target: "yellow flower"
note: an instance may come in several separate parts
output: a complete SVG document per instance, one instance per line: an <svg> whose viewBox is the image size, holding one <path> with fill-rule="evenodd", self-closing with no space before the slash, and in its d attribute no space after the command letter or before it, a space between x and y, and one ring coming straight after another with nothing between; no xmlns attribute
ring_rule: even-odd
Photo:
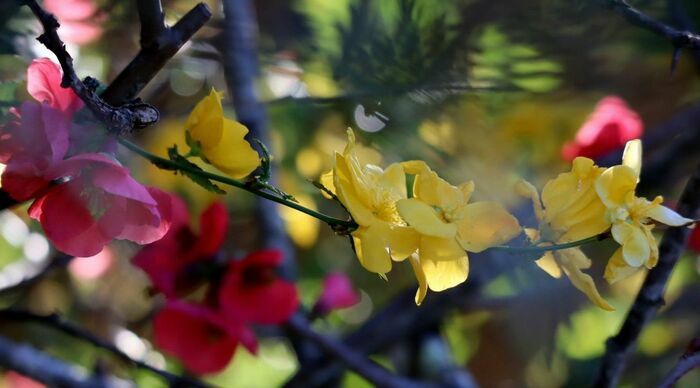
<svg viewBox="0 0 700 388"><path fill-rule="evenodd" d="M604 169L596 166L591 159L579 157L574 160L571 172L563 173L546 184L542 192L541 202L536 188L526 181L520 181L516 187L519 194L532 200L535 213L540 225L538 230L525 228L525 232L533 243L543 246L566 243L594 236L606 231L611 226L605 216L605 207L597 195L594 182L603 174ZM600 295L591 277L581 270L591 267L591 261L578 247L547 252L535 263L554 278L559 278L563 272L568 276L574 286L587 295L589 299L605 310L615 310Z"/></svg>
<svg viewBox="0 0 700 388"><path fill-rule="evenodd" d="M321 181L335 193L341 202L347 209L359 226L352 234L355 250L361 264L368 270L380 274L383 278L392 268L391 260L403 260L417 249L417 234L406 225L396 211L396 202L407 197L406 183L404 169L400 164L392 164L385 170L371 164L361 165L355 153L355 139L353 131L348 129L348 142L342 154L336 153L334 167L331 174L325 174ZM332 175L332 186L329 181Z"/></svg>
<svg viewBox="0 0 700 388"><path fill-rule="evenodd" d="M244 138L248 131L246 127L239 123L224 116L221 100L221 94L212 88L210 94L199 102L189 116L185 125L191 139L199 143L201 154L208 162L223 172L235 178L241 178L248 175L260 165L260 159L258 154Z"/></svg>
<svg viewBox="0 0 700 388"><path fill-rule="evenodd" d="M520 233L519 222L499 204L495 202L480 202L468 203L474 188L473 182L469 182L456 187L441 178L422 161L403 162L406 172L415 175L413 198L399 200L396 205L399 213L409 226L413 227L419 234L418 249L418 257L412 257L411 261L420 284L420 288L415 301L420 303L425 295L426 285L433 291L442 291L462 283L467 279L469 268L468 257L465 251L479 252L512 239Z"/></svg>
<svg viewBox="0 0 700 388"><path fill-rule="evenodd" d="M652 201L635 196L635 190L638 182L641 169L641 143L638 139L627 143L623 156L623 163L606 169L597 181L595 186L596 190L606 209L606 220L612 224L612 236L621 246L613 255L609 261L605 271L605 279L612 283L630 276L644 267L651 269L657 264L659 252L655 239L651 231L654 227L652 220L671 226L679 226L691 223L694 221L683 217L674 211L662 205L663 199L660 195Z"/></svg>

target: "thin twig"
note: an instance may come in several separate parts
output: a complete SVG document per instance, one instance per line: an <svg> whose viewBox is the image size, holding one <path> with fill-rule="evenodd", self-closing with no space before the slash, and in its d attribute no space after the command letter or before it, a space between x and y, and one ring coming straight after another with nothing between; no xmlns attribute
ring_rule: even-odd
<svg viewBox="0 0 700 388"><path fill-rule="evenodd" d="M56 314L42 315L32 313L28 311L16 309L2 309L0 312L0 317L5 320L24 321L34 322L41 325L53 328L70 336L84 341L91 344L96 347L105 350L131 365L140 369L149 371L163 378L172 386L208 387L209 385L192 377L180 376L167 371L156 368L142 361L133 359L114 345L92 334L87 332L82 328L70 322L64 320Z"/></svg>
<svg viewBox="0 0 700 388"><path fill-rule="evenodd" d="M124 386L123 382L118 385L118 379L102 375L89 376L83 371L74 366L46 354L26 344L18 344L0 336L0 366L17 372L52 387L68 387L87 388Z"/></svg>
<svg viewBox="0 0 700 388"><path fill-rule="evenodd" d="M605 5L624 17L632 24L643 28L653 32L669 40L674 47L678 49L683 48L687 48L695 50L700 49L700 35L687 31L681 31L671 27L645 14L633 7L625 0L603 0Z"/></svg>
<svg viewBox="0 0 700 388"><path fill-rule="evenodd" d="M659 385L659 388L671 388L686 374L692 370L700 367L700 338L695 338L689 345L687 350L680 358L672 370L667 374Z"/></svg>
<svg viewBox="0 0 700 388"><path fill-rule="evenodd" d="M644 326L649 322L664 303L663 296L666 285L672 271L678 259L685 249L685 243L690 233L690 229L682 227L668 228L663 236L659 248L659 260L657 266L650 270L624 322L617 335L608 339L606 343L606 351L602 359L601 366L595 381L595 387L612 387L617 385L623 373L627 358L634 346ZM700 164L687 184L676 209L682 214L697 218L700 213Z"/></svg>
<svg viewBox="0 0 700 388"><path fill-rule="evenodd" d="M342 343L320 334L314 331L309 325L308 321L299 314L297 314L288 321L287 326L294 333L312 342L328 355L332 356L339 360L368 381L379 387L415 387L424 385L399 377L393 374L378 364L355 352L349 347Z"/></svg>

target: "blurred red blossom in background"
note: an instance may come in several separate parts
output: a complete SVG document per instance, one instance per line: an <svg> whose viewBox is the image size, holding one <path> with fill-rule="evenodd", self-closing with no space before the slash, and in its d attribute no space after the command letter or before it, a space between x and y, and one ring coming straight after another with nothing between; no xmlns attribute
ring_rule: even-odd
<svg viewBox="0 0 700 388"><path fill-rule="evenodd" d="M99 38L102 34L102 28L100 24L104 22L106 15L100 12L97 5L94 0L44 0L44 6L48 12L53 13L57 18L61 25L60 33L61 37L64 41L81 45L90 43Z"/></svg>
<svg viewBox="0 0 700 388"><path fill-rule="evenodd" d="M319 298L316 302L313 308L313 313L322 316L326 315L334 310L352 307L360 301L360 297L358 293L353 287L349 278L344 273L335 272L327 275L324 279L322 292Z"/></svg>
<svg viewBox="0 0 700 388"><path fill-rule="evenodd" d="M562 157L567 161L571 161L576 157L581 156L595 159L624 146L627 141L638 138L643 134L643 122L637 113L628 107L627 103L618 96L608 96L599 101L595 109L578 131L574 140L564 145L562 149Z"/></svg>

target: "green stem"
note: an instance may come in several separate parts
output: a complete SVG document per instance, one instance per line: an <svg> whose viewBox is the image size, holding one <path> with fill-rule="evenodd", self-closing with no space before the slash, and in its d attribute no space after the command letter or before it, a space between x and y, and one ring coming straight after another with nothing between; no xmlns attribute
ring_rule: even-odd
<svg viewBox="0 0 700 388"><path fill-rule="evenodd" d="M175 170L184 171L189 173L198 175L207 179L242 189L258 196L291 208L323 221L332 227L341 227L350 230L354 230L357 226L354 222L338 219L313 210L305 207L295 202L283 198L237 180L205 171L199 170L150 153L137 145L123 138L118 138L119 143L133 152L146 159L152 163L161 166L166 166Z"/></svg>
<svg viewBox="0 0 700 388"><path fill-rule="evenodd" d="M606 239L610 237L608 232L590 237L580 240L559 244L555 244L546 246L531 246L523 247L501 246L495 246L490 249L515 253L542 253L550 251L562 250L580 246Z"/></svg>

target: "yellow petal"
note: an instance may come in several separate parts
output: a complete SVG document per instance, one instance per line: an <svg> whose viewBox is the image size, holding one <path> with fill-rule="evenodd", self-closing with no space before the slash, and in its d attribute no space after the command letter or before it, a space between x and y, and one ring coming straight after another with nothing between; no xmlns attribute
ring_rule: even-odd
<svg viewBox="0 0 700 388"><path fill-rule="evenodd" d="M649 260L651 252L650 243L643 229L640 225L634 225L623 222L618 222L613 225L611 230L613 237L622 247L623 257L626 263L633 267L639 267L643 265Z"/></svg>
<svg viewBox="0 0 700 388"><path fill-rule="evenodd" d="M420 236L413 228L391 225L386 232L391 255L392 259L396 261L401 261L413 254L419 247Z"/></svg>
<svg viewBox="0 0 700 388"><path fill-rule="evenodd" d="M373 215L366 202L363 202L358 194L354 184L344 156L340 154L336 153L336 163L333 171L334 185L338 198L351 214L353 218L359 225L368 226L374 222L376 217Z"/></svg>
<svg viewBox="0 0 700 388"><path fill-rule="evenodd" d="M434 260L454 260L465 255L464 249L459 245L455 238L444 238L422 235L420 238L419 249L421 257L428 257Z"/></svg>
<svg viewBox="0 0 700 388"><path fill-rule="evenodd" d="M221 96L213 87L209 95L205 97L198 103L190 114L186 122L185 127L195 141L198 141L205 148L214 146L219 142L222 135L223 127L223 108L221 102Z"/></svg>
<svg viewBox="0 0 700 388"><path fill-rule="evenodd" d="M532 200L534 213L538 220L542 220L544 216L544 212L540 198L536 188L530 183L524 180L521 180L516 183L515 188L516 193L521 196Z"/></svg>
<svg viewBox="0 0 700 388"><path fill-rule="evenodd" d="M403 168L400 164L395 163L388 166L383 172L378 179L377 182L379 189L385 192L391 193L392 198L398 199L407 197L406 180Z"/></svg>
<svg viewBox="0 0 700 388"><path fill-rule="evenodd" d="M604 310L613 311L613 307L605 301L599 293L592 278L588 275L582 272L576 263L584 261L579 256L585 256L580 249L573 248L555 252L564 271L574 286L585 294L586 294L589 299Z"/></svg>
<svg viewBox="0 0 700 388"><path fill-rule="evenodd" d="M623 258L622 248L618 248L608 262L605 269L604 278L611 284L628 277L634 274L641 269L637 267L632 267L627 264Z"/></svg>
<svg viewBox="0 0 700 388"><path fill-rule="evenodd" d="M438 213L429 205L417 199L413 198L399 200L396 204L398 212L405 221L418 232L424 235L446 238L454 238L457 232L457 226L453 224L445 222L438 217Z"/></svg>
<svg viewBox="0 0 700 388"><path fill-rule="evenodd" d="M458 220L456 223L458 227L457 240L465 250L473 252L480 252L490 247L504 243L510 240L520 234L521 229L517 220L498 203L494 202L486 201L484 202L475 202L461 208L457 213Z"/></svg>
<svg viewBox="0 0 700 388"><path fill-rule="evenodd" d="M420 264L425 274L428 286L432 290L438 292L458 285L462 283L467 279L469 271L469 264L466 254L458 259L445 261L443 260L435 260L425 256L421 251L420 256Z"/></svg>
<svg viewBox="0 0 700 388"><path fill-rule="evenodd" d="M416 175L413 191L415 197L430 205L442 208L449 208L459 206L465 204L463 191L459 188L451 184L437 175L434 171L428 170Z"/></svg>
<svg viewBox="0 0 700 388"><path fill-rule="evenodd" d="M247 176L260 165L260 159L259 155L243 137L249 132L246 127L236 121L224 119L224 129L220 141L213 148L203 148L204 156L215 166L224 172L236 178L241 178Z"/></svg>
<svg viewBox="0 0 700 388"><path fill-rule="evenodd" d="M642 225L643 231L645 235L650 248L650 254L649 258L645 264L646 268L650 269L656 266L658 262L659 256L659 251L658 246L654 237L652 233L653 225Z"/></svg>
<svg viewBox="0 0 700 388"><path fill-rule="evenodd" d="M540 233L538 229L530 228L523 228L523 231L527 237L529 241L535 243L539 242L540 238Z"/></svg>
<svg viewBox="0 0 700 388"><path fill-rule="evenodd" d="M381 235L372 230L372 228L360 228L352 234L357 256L362 266L369 271L380 274L385 274L391 270L392 264L386 244Z"/></svg>
<svg viewBox="0 0 700 388"><path fill-rule="evenodd" d="M680 226L688 224L693 222L693 220L688 218L683 217L671 209L662 205L658 204L656 205L652 205L649 210L645 212L644 216L651 218L658 222L671 226Z"/></svg>
<svg viewBox="0 0 700 388"><path fill-rule="evenodd" d="M560 278L562 273L561 269L559 265L556 261L552 252L545 252L543 256L535 262L539 267L551 276L555 278Z"/></svg>
<svg viewBox="0 0 700 388"><path fill-rule="evenodd" d="M601 175L596 182L596 191L605 205L610 208L614 208L622 205L629 193L634 193L637 183L637 176L635 171L630 167L622 165L618 165L606 169Z"/></svg>
<svg viewBox="0 0 700 388"><path fill-rule="evenodd" d="M622 165L626 166L632 169L637 177L638 178L640 174L642 163L642 144L640 139L636 139L627 142L625 149L623 153L622 161Z"/></svg>
<svg viewBox="0 0 700 388"><path fill-rule="evenodd" d="M427 293L427 289L428 289L426 276L421 266L418 256L414 254L410 256L409 261L414 271L417 280L419 285L418 289L415 296L415 301L416 305L420 305L424 299Z"/></svg>

